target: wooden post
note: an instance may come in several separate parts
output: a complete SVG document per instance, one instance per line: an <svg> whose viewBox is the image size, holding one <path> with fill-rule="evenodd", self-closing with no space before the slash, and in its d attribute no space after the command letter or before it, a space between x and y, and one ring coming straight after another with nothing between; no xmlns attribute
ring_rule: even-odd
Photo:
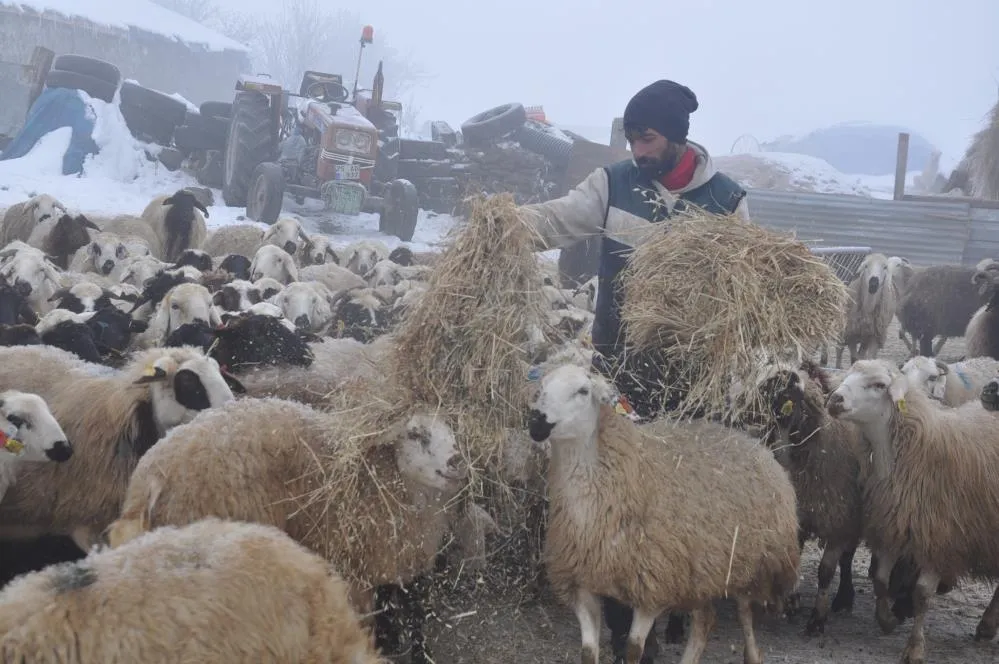
<svg viewBox="0 0 999 664"><path fill-rule="evenodd" d="M623 127L623 118L619 117L614 119L611 126L610 147L616 150L627 150L627 142Z"/></svg>
<svg viewBox="0 0 999 664"><path fill-rule="evenodd" d="M893 200L903 200L905 193L905 187L907 172L907 168L909 141L910 135L905 132L900 132L898 138Z"/></svg>
<svg viewBox="0 0 999 664"><path fill-rule="evenodd" d="M36 100L40 95L44 88L46 78L51 68L55 56L54 52L47 48L40 46L36 46L33 51L30 64L30 89L26 115L30 110Z"/></svg>

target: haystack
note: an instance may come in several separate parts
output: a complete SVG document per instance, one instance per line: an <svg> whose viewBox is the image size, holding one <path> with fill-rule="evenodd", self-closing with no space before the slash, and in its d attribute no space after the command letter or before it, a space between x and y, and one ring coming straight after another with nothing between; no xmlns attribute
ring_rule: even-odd
<svg viewBox="0 0 999 664"><path fill-rule="evenodd" d="M681 417L698 411L735 418L743 410L761 406L750 388L737 403L729 403L728 395L734 378L746 383L763 356L805 357L821 344L833 343L844 326L848 294L845 286L826 263L793 236L769 230L732 216L720 216L700 212L684 214L671 221L668 231L637 246L621 279L624 295L622 317L629 346L654 358L672 385L680 385L686 394L674 416Z"/></svg>

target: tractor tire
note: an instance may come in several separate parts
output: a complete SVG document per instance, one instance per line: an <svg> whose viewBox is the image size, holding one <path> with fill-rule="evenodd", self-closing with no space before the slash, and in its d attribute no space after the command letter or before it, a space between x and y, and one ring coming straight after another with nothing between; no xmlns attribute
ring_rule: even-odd
<svg viewBox="0 0 999 664"><path fill-rule="evenodd" d="M483 147L515 131L524 125L527 118L526 111L523 105L518 103L512 103L496 107L478 114L474 116L461 125L461 130L466 144L470 147Z"/></svg>
<svg viewBox="0 0 999 664"><path fill-rule="evenodd" d="M174 143L176 147L188 153L198 150L222 150L225 146L225 136L221 137L205 132L199 127L187 125L181 125L174 130L173 137Z"/></svg>
<svg viewBox="0 0 999 664"><path fill-rule="evenodd" d="M215 116L205 115L198 113L188 111L185 115L185 120L184 124L195 129L201 133L210 135L215 137L220 141L224 142L228 134L230 121L228 119Z"/></svg>
<svg viewBox="0 0 999 664"><path fill-rule="evenodd" d="M50 69L78 73L108 82L117 88L121 80L120 71L116 65L99 59L73 54L67 54L56 57Z"/></svg>
<svg viewBox="0 0 999 664"><path fill-rule="evenodd" d="M388 235L394 235L404 242L411 242L417 225L419 210L419 196L415 186L406 179L397 179L390 182L385 186L384 197L384 205L379 216L379 231Z"/></svg>
<svg viewBox="0 0 999 664"><path fill-rule="evenodd" d="M203 186L217 189L221 189L223 185L223 157L222 152L215 150L209 150L206 154L205 160L203 164L196 172L196 180Z"/></svg>
<svg viewBox="0 0 999 664"><path fill-rule="evenodd" d="M408 160L419 160L423 159L436 160L441 160L446 159L448 155L446 146L442 142L434 141L426 141L410 139L400 139L400 158Z"/></svg>
<svg viewBox="0 0 999 664"><path fill-rule="evenodd" d="M160 117L169 122L175 127L184 123L187 107L184 103L166 94L127 81L122 83L120 96L122 104L140 108L146 111L155 113Z"/></svg>
<svg viewBox="0 0 999 664"><path fill-rule="evenodd" d="M522 148L541 156L556 166L566 166L570 159L573 147L573 142L564 140L541 129L533 127L529 124L525 124L517 130L514 136Z"/></svg>
<svg viewBox="0 0 999 664"><path fill-rule="evenodd" d="M108 103L113 102L117 86L105 80L77 72L53 69L46 75L45 84L47 88L56 88L75 89L87 93L90 97L102 100Z"/></svg>
<svg viewBox="0 0 999 664"><path fill-rule="evenodd" d="M254 171L259 164L272 161L276 155L276 138L272 120L272 113L268 97L258 92L246 91L238 91L234 99L232 117L227 138L224 164L223 197L226 205L232 207L241 207L247 205L247 198Z"/></svg>
<svg viewBox="0 0 999 664"><path fill-rule="evenodd" d="M252 220L261 222L270 225L277 221L282 208L285 182L283 170L278 164L271 162L263 162L256 166L252 174L250 187L246 205L246 216Z"/></svg>
<svg viewBox="0 0 999 664"><path fill-rule="evenodd" d="M231 119L232 115L232 102L209 101L201 104L199 108L201 116L220 118L227 120Z"/></svg>
<svg viewBox="0 0 999 664"><path fill-rule="evenodd" d="M127 126L134 137L140 140L149 141L167 147L173 143L173 136L176 126L170 121L161 117L156 113L140 107L135 107L122 102L120 109Z"/></svg>

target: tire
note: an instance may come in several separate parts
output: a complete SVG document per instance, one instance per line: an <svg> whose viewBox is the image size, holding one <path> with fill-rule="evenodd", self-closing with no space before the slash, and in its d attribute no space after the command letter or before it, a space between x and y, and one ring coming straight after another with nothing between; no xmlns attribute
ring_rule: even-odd
<svg viewBox="0 0 999 664"><path fill-rule="evenodd" d="M67 54L56 57L50 69L78 73L108 82L117 88L121 80L120 70L114 64L95 58L71 54Z"/></svg>
<svg viewBox="0 0 999 664"><path fill-rule="evenodd" d="M406 179L396 179L386 185L384 195L384 206L379 216L379 231L388 235L394 235L404 242L411 242L415 232L419 213L419 197L415 186Z"/></svg>
<svg viewBox="0 0 999 664"><path fill-rule="evenodd" d="M47 88L60 88L81 90L93 98L102 100L108 103L113 102L117 86L107 81L82 73L52 69L46 77L45 84Z"/></svg>
<svg viewBox="0 0 999 664"><path fill-rule="evenodd" d="M178 150L171 148L164 148L158 152L157 160L166 167L171 172L179 169L183 163L184 155Z"/></svg>
<svg viewBox="0 0 999 664"><path fill-rule="evenodd" d="M121 103L153 112L176 126L184 123L187 108L185 104L163 93L125 81L121 87Z"/></svg>
<svg viewBox="0 0 999 664"><path fill-rule="evenodd" d="M523 105L518 103L510 103L490 109L474 116L461 125L461 130L466 144L471 147L481 147L513 132L523 126L527 118L526 111Z"/></svg>
<svg viewBox="0 0 999 664"><path fill-rule="evenodd" d="M199 108L201 116L229 119L232 117L232 102L209 101L201 104Z"/></svg>
<svg viewBox="0 0 999 664"><path fill-rule="evenodd" d="M572 151L573 145L572 141L566 141L544 131L525 124L513 135L522 148L541 156L556 166L564 166L568 164Z"/></svg>
<svg viewBox="0 0 999 664"><path fill-rule="evenodd" d="M436 141L425 141L409 139L400 139L399 143L400 158L408 160L430 159L434 160L447 158L447 149L444 143Z"/></svg>
<svg viewBox="0 0 999 664"><path fill-rule="evenodd" d="M233 101L233 113L227 138L224 162L223 196L226 206L239 207L245 206L253 172L259 163L272 161L276 155L277 149L269 98L261 93L249 91L238 91Z"/></svg>
<svg viewBox="0 0 999 664"><path fill-rule="evenodd" d="M246 216L252 220L261 222L269 225L277 221L282 208L285 182L283 170L278 164L271 162L264 162L257 165L251 176L250 185L246 206Z"/></svg>
<svg viewBox="0 0 999 664"><path fill-rule="evenodd" d="M214 136L224 142L228 134L230 121L228 119L215 116L208 116L197 113L190 112L186 112L184 124L197 130L202 133Z"/></svg>
<svg viewBox="0 0 999 664"><path fill-rule="evenodd" d="M197 127L193 127L189 125L181 125L174 130L173 135L173 141L176 147L187 152L192 152L198 150L223 150L225 146L225 137L220 137L214 134L210 134Z"/></svg>
<svg viewBox="0 0 999 664"><path fill-rule="evenodd" d="M138 139L152 142L165 146L169 146L173 143L174 124L150 111L123 103L119 108L131 133Z"/></svg>
<svg viewBox="0 0 999 664"><path fill-rule="evenodd" d="M439 177L447 177L451 175L451 164L447 162L431 161L421 161L409 159L400 159L398 162L398 177L406 179L418 178L416 179Z"/></svg>
<svg viewBox="0 0 999 664"><path fill-rule="evenodd" d="M215 150L209 150L207 154L205 162L203 166L196 171L196 179L202 186L218 189L222 188L223 184L223 157L222 152Z"/></svg>

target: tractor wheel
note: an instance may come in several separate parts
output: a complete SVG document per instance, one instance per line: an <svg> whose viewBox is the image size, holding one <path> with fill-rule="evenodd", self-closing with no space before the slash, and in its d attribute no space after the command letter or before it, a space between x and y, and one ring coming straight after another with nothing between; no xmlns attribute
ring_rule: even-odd
<svg viewBox="0 0 999 664"><path fill-rule="evenodd" d="M405 242L412 241L417 223L419 211L419 197L416 188L410 181L403 179L397 179L386 184L384 192L384 205L379 217L379 231L388 235L393 235Z"/></svg>
<svg viewBox="0 0 999 664"><path fill-rule="evenodd" d="M285 184L283 170L279 165L272 162L263 162L256 166L252 174L250 187L246 205L246 216L252 220L272 225L278 218L282 207Z"/></svg>
<svg viewBox="0 0 999 664"><path fill-rule="evenodd" d="M254 171L259 164L271 161L276 153L276 129L273 125L273 117L268 97L258 92L246 91L238 91L235 96L232 109L232 117L227 138L224 164L223 197L226 205L232 207L245 206Z"/></svg>

